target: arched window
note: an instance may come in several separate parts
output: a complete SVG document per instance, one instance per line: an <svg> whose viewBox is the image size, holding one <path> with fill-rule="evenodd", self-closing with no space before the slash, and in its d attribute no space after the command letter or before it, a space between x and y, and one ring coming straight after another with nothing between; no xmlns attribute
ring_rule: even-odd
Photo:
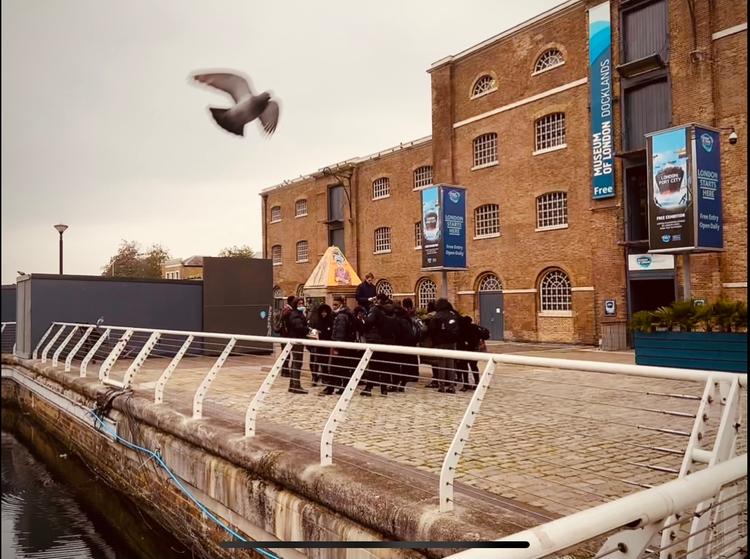
<svg viewBox="0 0 750 559"><path fill-rule="evenodd" d="M271 247L272 261L272 265L277 266L282 264L282 249L281 245L275 245Z"/></svg>
<svg viewBox="0 0 750 559"><path fill-rule="evenodd" d="M431 185L433 180L433 167L428 165L420 167L414 171L414 189L422 187Z"/></svg>
<svg viewBox="0 0 750 559"><path fill-rule="evenodd" d="M391 227L382 227L375 230L374 235L374 253L386 253L391 251Z"/></svg>
<svg viewBox="0 0 750 559"><path fill-rule="evenodd" d="M474 212L475 226L475 237L497 236L500 232L499 215L499 206L496 204L488 204L477 207Z"/></svg>
<svg viewBox="0 0 750 559"><path fill-rule="evenodd" d="M475 167L497 163L498 159L497 152L497 133L487 133L475 138L473 142L474 166Z"/></svg>
<svg viewBox="0 0 750 559"><path fill-rule="evenodd" d="M544 275L540 283L540 307L542 312L557 311L572 311L571 290L571 284L567 274L560 270L551 270Z"/></svg>
<svg viewBox="0 0 750 559"><path fill-rule="evenodd" d="M389 197L390 195L390 180L386 177L376 179L373 183L373 200Z"/></svg>
<svg viewBox="0 0 750 559"><path fill-rule="evenodd" d="M299 284L297 287L296 292L296 296L299 298L304 298L304 284Z"/></svg>
<svg viewBox="0 0 750 559"><path fill-rule="evenodd" d="M476 80L472 88L472 92L471 97L477 97L486 93L488 93L497 89L496 82L494 78L490 75L485 74Z"/></svg>
<svg viewBox="0 0 750 559"><path fill-rule="evenodd" d="M567 192L550 192L537 197L536 201L537 207L537 229L550 229L567 227L568 221L567 196Z"/></svg>
<svg viewBox="0 0 750 559"><path fill-rule="evenodd" d="M309 258L309 250L308 241L303 240L296 243L296 262L301 263L308 262Z"/></svg>
<svg viewBox="0 0 750 559"><path fill-rule="evenodd" d="M559 112L543 116L535 121L535 143L534 147L535 151L545 150L566 145L566 136L565 113Z"/></svg>
<svg viewBox="0 0 750 559"><path fill-rule="evenodd" d="M308 215L307 203L307 199L303 199L295 201L295 217L302 217Z"/></svg>
<svg viewBox="0 0 750 559"><path fill-rule="evenodd" d="M393 290L392 286L389 281L382 279L377 282L376 287L376 293L380 294L381 293L385 294L390 300L393 294Z"/></svg>
<svg viewBox="0 0 750 559"><path fill-rule="evenodd" d="M562 52L556 48L552 48L543 52L536 61L534 68L534 73L538 73L546 71L561 65L565 62Z"/></svg>
<svg viewBox="0 0 750 559"><path fill-rule="evenodd" d="M273 305L274 309L280 310L284 305L284 301L285 297L284 297L282 289L278 286L274 286L273 291Z"/></svg>
<svg viewBox="0 0 750 559"><path fill-rule="evenodd" d="M282 217L281 208L280 206L273 206L271 209L271 223L281 221Z"/></svg>
<svg viewBox="0 0 750 559"><path fill-rule="evenodd" d="M426 309L429 302L436 300L437 290L436 285L431 279L423 279L418 283L417 290L417 299L418 308Z"/></svg>
<svg viewBox="0 0 750 559"><path fill-rule="evenodd" d="M482 292L493 291L502 291L502 285L499 279L494 273L488 273L483 275L480 279L478 283L478 291Z"/></svg>

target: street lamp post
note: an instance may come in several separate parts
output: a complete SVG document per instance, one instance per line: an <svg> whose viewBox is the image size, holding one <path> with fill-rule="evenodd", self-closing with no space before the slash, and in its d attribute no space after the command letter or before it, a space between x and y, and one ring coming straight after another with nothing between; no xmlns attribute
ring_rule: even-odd
<svg viewBox="0 0 750 559"><path fill-rule="evenodd" d="M59 232L59 274L62 275L63 273L63 234L68 227L67 225L62 224L58 224L53 227Z"/></svg>

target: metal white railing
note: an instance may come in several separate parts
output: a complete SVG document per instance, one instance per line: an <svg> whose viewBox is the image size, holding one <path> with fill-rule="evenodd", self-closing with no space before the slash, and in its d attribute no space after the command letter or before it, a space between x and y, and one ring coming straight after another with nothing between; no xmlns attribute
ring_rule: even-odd
<svg viewBox="0 0 750 559"><path fill-rule="evenodd" d="M384 430L391 428L373 409L378 405L354 404L355 389L362 382L387 394L387 385L404 392L430 395L409 403L410 420L424 422L426 446L407 458L414 464L436 472L440 462L438 494L441 513L454 510L456 481L487 489L476 478L497 473L476 469L474 454L487 447L498 448L518 429L520 444L544 446L527 438L528 429L539 439L547 435L538 429L541 423L553 438L571 441L565 455L537 452L531 458L537 468L567 468L598 483L586 487L548 477L544 481L580 495L587 502L615 503L614 496L627 494L627 488L651 488L671 481L692 479L699 469L711 470L735 457L738 442L746 448L746 440L737 436L742 426L747 384L746 375L728 373L501 354L228 334L65 323L53 323L33 352L45 363L51 355L53 367L64 357L66 372L77 366L79 376L86 377L88 364L99 363L98 380L125 390L134 386L139 374L153 380L137 386L153 390L155 404L164 404L170 397L169 386L175 372L200 374L201 381L192 396L191 416L196 420L206 416L204 404L217 379L241 368L243 378L262 367L248 355L280 348L263 380L254 381L252 398L244 409L245 436L257 434L259 414L274 414L284 424L295 400L278 400L278 378L291 369L304 372L306 382L316 378L314 366L319 365L319 384L340 394L332 406L322 399L304 413L322 418L312 429L320 434L320 465L334 464L334 444L351 444L351 427L366 420ZM433 366L460 376L440 382L446 393L471 383L469 362L478 363L471 392L441 397L436 405L434 392L407 384L415 380L405 363L432 360ZM581 510L521 481L508 487L526 501L565 516ZM691 543L709 532L703 512L712 508L708 497L694 501ZM680 538L680 531L661 531L658 558L669 559L669 544ZM613 466L610 472L586 465L603 458ZM658 521L676 526L686 517L665 516ZM578 539L579 543L618 528L614 526ZM630 553L610 550L608 557L638 557ZM589 449L588 441L595 441L612 450ZM304 350L311 352L307 369L301 363ZM614 485L613 491L596 491L597 484ZM694 552L688 544L689 559L707 556ZM228 400L238 395L224 392L218 400ZM504 408L505 399L513 398L513 409ZM618 472L624 468L631 473L629 478ZM188 359L193 367L180 368Z"/></svg>
<svg viewBox="0 0 750 559"><path fill-rule="evenodd" d="M1 340L0 344L2 353L11 353L15 354L16 342L16 322L2 322L0 325L0 336Z"/></svg>

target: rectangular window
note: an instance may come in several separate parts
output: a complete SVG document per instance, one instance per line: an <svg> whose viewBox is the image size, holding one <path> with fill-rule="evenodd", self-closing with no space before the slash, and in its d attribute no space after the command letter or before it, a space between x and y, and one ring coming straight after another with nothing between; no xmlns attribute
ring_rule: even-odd
<svg viewBox="0 0 750 559"><path fill-rule="evenodd" d="M567 226L568 221L567 202L567 193L563 192L552 192L543 195L537 198L537 229L544 229L559 228Z"/></svg>
<svg viewBox="0 0 750 559"><path fill-rule="evenodd" d="M335 246L341 250L342 254L346 255L345 254L345 239L344 228L341 227L337 228L333 228L329 229L329 246Z"/></svg>
<svg viewBox="0 0 750 559"><path fill-rule="evenodd" d="M305 199L296 201L295 206L295 217L302 217L308 215L307 205L307 201L308 200Z"/></svg>
<svg viewBox="0 0 750 559"><path fill-rule="evenodd" d="M623 46L622 51L624 64L645 58L654 54L660 55L663 60L667 59L668 46L669 42L667 20L668 7L664 0L660 0L655 2L641 3L630 9L622 8L621 25Z"/></svg>
<svg viewBox="0 0 750 559"><path fill-rule="evenodd" d="M497 149L497 133L489 133L480 136L475 139L473 143L474 151L474 167L487 166L494 164L498 162Z"/></svg>
<svg viewBox="0 0 750 559"><path fill-rule="evenodd" d="M384 177L378 179L373 182L373 200L389 197L390 195L390 188L389 179Z"/></svg>
<svg viewBox="0 0 750 559"><path fill-rule="evenodd" d="M499 219L499 206L496 204L488 204L479 207L475 211L475 237L481 237L496 236L500 234Z"/></svg>
<svg viewBox="0 0 750 559"><path fill-rule="evenodd" d="M433 179L433 171L432 166L422 166L414 171L414 189L427 186L432 185Z"/></svg>
<svg viewBox="0 0 750 559"><path fill-rule="evenodd" d="M336 185L328 189L328 222L344 222L345 193L343 185Z"/></svg>
<svg viewBox="0 0 750 559"><path fill-rule="evenodd" d="M414 246L416 250L416 248L421 248L422 246L422 239L421 222L416 222L415 225L415 242Z"/></svg>
<svg viewBox="0 0 750 559"><path fill-rule="evenodd" d="M280 245L274 245L272 248L272 266L278 266L282 264L282 254Z"/></svg>
<svg viewBox="0 0 750 559"><path fill-rule="evenodd" d="M625 151L644 149L646 144L644 134L670 127L671 115L671 93L667 79L664 78L629 88L624 90L624 137Z"/></svg>
<svg viewBox="0 0 750 559"><path fill-rule="evenodd" d="M282 217L281 211L281 207L279 206L275 206L271 208L271 221L272 223L276 222L281 221Z"/></svg>
<svg viewBox="0 0 750 559"><path fill-rule="evenodd" d="M374 243L375 253L385 253L391 251L391 229L388 227L382 227L375 230Z"/></svg>
<svg viewBox="0 0 750 559"><path fill-rule="evenodd" d="M308 262L309 258L309 249L307 241L298 241L296 248L296 262L301 263Z"/></svg>
<svg viewBox="0 0 750 559"><path fill-rule="evenodd" d="M565 113L554 113L542 117L536 120L535 127L535 151L548 150L557 147L563 147L566 143Z"/></svg>

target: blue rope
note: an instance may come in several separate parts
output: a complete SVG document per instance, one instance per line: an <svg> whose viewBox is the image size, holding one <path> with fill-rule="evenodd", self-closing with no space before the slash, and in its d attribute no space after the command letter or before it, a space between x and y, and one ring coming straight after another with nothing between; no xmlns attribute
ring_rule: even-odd
<svg viewBox="0 0 750 559"><path fill-rule="evenodd" d="M106 432L126 446L133 449L140 451L149 455L157 461L167 473L174 482L197 506L203 513L232 536L243 543L248 541L233 530L218 518L199 501L181 482L157 453L151 450L126 440L110 429L98 415L92 410L88 411L95 419L97 424L97 428L103 427ZM263 548L255 548L256 551L271 559L280 559L278 556Z"/></svg>

